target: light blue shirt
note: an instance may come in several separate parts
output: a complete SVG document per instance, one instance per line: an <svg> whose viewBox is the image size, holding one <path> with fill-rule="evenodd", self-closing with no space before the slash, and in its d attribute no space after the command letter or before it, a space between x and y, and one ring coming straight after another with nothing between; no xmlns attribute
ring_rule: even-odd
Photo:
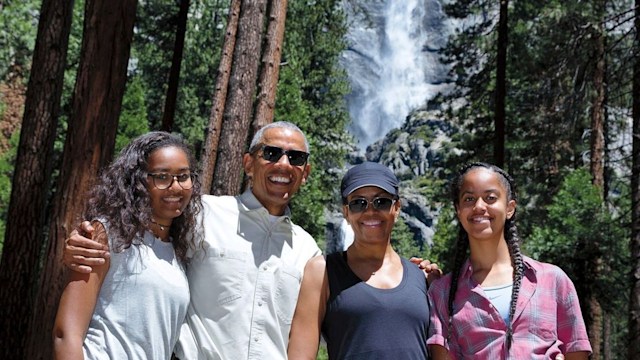
<svg viewBox="0 0 640 360"><path fill-rule="evenodd" d="M486 296L491 302L505 322L505 324L509 324L509 313L511 302L513 283L509 284L490 287L484 287L482 288Z"/></svg>

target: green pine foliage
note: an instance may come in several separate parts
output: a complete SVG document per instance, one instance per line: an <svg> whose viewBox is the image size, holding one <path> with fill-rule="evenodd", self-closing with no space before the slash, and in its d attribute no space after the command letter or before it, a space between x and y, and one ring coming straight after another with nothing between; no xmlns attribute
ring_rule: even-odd
<svg viewBox="0 0 640 360"><path fill-rule="evenodd" d="M78 66L80 62L84 21L84 10L85 0L75 0L67 53L67 67L64 74L63 89L61 101L61 105L54 147L54 159L58 163L52 167L58 170L65 141L68 121L72 111L73 101L73 93L75 85ZM58 174L56 170L51 184L55 184L55 177Z"/></svg>
<svg viewBox="0 0 640 360"><path fill-rule="evenodd" d="M352 141L345 131L349 119L344 98L349 89L346 75L338 63L339 55L345 48L344 36L346 32L346 24L344 14L338 7L340 2L336 0L292 1L288 5L285 38L277 94L275 119L291 121L299 126L306 134L311 146L310 162L312 169L310 177L292 203L293 220L304 228L324 247L324 206L332 204L339 206L337 191L345 155Z"/></svg>
<svg viewBox="0 0 640 360"><path fill-rule="evenodd" d="M132 139L149 131L148 117L146 112L144 86L140 77L135 76L128 79L127 87L123 99L122 107L118 125L118 131L116 136L115 153L119 153Z"/></svg>
<svg viewBox="0 0 640 360"><path fill-rule="evenodd" d="M205 134L204 130L208 125L211 112L212 94L215 85L217 69L227 18L228 1L212 0L197 0L191 2L184 49L175 119L174 131L181 133L196 149L200 149L204 146Z"/></svg>
<svg viewBox="0 0 640 360"><path fill-rule="evenodd" d="M0 78L3 82L9 72L17 72L14 76L19 75L24 79L28 79L29 72L33 49L35 46L38 24L38 14L40 9L41 1L31 0L4 0L2 4L2 9L0 12Z"/></svg>
<svg viewBox="0 0 640 360"><path fill-rule="evenodd" d="M433 262L437 263L439 267L445 273L452 272L455 253L456 240L458 232L458 223L453 205L446 203L440 210L435 229L435 233L433 237L433 245L430 249L426 258Z"/></svg>
<svg viewBox="0 0 640 360"><path fill-rule="evenodd" d="M205 131L211 111L211 98L214 87L221 43L224 33L228 2L216 0L192 0L190 5L184 46L173 131L181 134L198 150L202 148L205 136ZM167 84L174 47L176 22L179 8L177 1L155 1L139 3L135 35L132 47L130 80L139 76L144 92L148 125L149 129L159 129L161 125L167 88Z"/></svg>
<svg viewBox="0 0 640 360"><path fill-rule="evenodd" d="M595 275L595 288L589 290L594 291L604 310L616 319L613 323L617 330L613 332L611 341L619 346L612 346L612 350L622 359L626 354L625 342L628 296L627 274L630 270L630 254L627 244L630 237L628 223L628 212L617 212L609 205L603 202L600 189L591 184L591 176L586 169L577 169L567 175L558 193L554 195L552 203L545 208L549 215L544 221L538 221L530 237L525 240L523 250L534 258L560 266L573 279L580 279L584 277L581 273L587 271ZM586 269L581 265L596 257L601 260L597 267ZM576 281L576 286L579 290L585 286ZM622 198L630 199L627 192Z"/></svg>
<svg viewBox="0 0 640 360"><path fill-rule="evenodd" d="M131 53L130 67L135 75L140 76L144 85L145 97L150 129L159 129L161 125L165 97L173 50L177 18L179 7L178 1L158 1L142 2L138 4L134 36Z"/></svg>
<svg viewBox="0 0 640 360"><path fill-rule="evenodd" d="M412 257L423 258L427 258L422 254L424 253L414 240L412 233L402 217L399 217L393 228L391 236L391 244L395 251L401 256L408 259Z"/></svg>
<svg viewBox="0 0 640 360"><path fill-rule="evenodd" d="M20 134L20 131L15 131L11 137L9 150L0 155L0 255L1 257L5 233L6 225L6 221L10 200L12 184L13 171L16 157Z"/></svg>
<svg viewBox="0 0 640 360"><path fill-rule="evenodd" d="M541 260L560 265L573 279L577 276L576 272L582 270L575 268L575 263L567 261L567 258L588 260L597 256L603 258L602 269L615 269L621 273L617 275L606 272L600 279L608 282L607 291L613 290L608 286L619 287L624 283L623 279L619 282L610 276L620 276L626 272L622 271L628 261L629 254L625 240L629 238L628 230L625 226L627 213L616 214L604 203L600 194L601 190L591 184L591 177L586 169L579 169L568 174L559 191L553 198L553 202L544 209L548 212L547 220L534 227L531 235L524 243L524 250L533 257ZM618 294L625 293L624 289L620 287Z"/></svg>

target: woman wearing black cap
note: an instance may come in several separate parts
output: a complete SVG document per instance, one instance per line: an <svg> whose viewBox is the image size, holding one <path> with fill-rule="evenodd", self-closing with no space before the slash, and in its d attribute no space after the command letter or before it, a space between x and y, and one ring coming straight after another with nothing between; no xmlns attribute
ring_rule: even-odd
<svg viewBox="0 0 640 360"><path fill-rule="evenodd" d="M419 268L397 254L391 246L391 232L400 211L401 203L398 193L398 180L389 168L378 163L366 162L351 168L342 179L341 188L344 216L354 231L354 242L346 251L313 258L306 265L296 309L291 328L288 351L289 359L316 359L321 333L326 341L330 359L428 359L426 343L429 320L429 308L426 296L427 286L424 274Z"/></svg>

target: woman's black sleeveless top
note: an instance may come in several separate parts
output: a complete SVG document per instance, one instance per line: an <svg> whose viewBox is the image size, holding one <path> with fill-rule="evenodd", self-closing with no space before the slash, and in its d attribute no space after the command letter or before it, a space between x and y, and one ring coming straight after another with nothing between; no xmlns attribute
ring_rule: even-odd
<svg viewBox="0 0 640 360"><path fill-rule="evenodd" d="M401 283L394 289L378 289L370 286L356 276L347 265L346 252L329 254L326 258L326 266L329 280L330 294L322 327L322 333L327 343L330 360L355 359L418 359L423 360L428 358L426 341L429 324L429 307L427 299L427 286L424 273L414 264L402 258L403 274Z"/></svg>

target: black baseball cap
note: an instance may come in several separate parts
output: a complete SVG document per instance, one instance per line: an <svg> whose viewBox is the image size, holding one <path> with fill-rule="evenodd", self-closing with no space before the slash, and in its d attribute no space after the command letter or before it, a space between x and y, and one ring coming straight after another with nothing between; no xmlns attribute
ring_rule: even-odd
<svg viewBox="0 0 640 360"><path fill-rule="evenodd" d="M379 163L368 161L354 166L347 171L341 182L341 193L343 198L345 198L354 191L362 187L373 186L380 188L392 195L396 197L398 196L399 181L391 170L386 166Z"/></svg>

